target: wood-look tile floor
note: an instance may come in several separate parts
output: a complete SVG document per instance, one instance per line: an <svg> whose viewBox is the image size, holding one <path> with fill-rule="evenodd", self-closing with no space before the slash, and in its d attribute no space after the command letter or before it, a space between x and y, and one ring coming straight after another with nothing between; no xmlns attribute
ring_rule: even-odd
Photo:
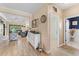
<svg viewBox="0 0 79 59"><path fill-rule="evenodd" d="M79 56L79 50L74 48L70 46L65 45L61 47L56 49L55 51L54 49L50 55L57 56Z"/></svg>
<svg viewBox="0 0 79 59"><path fill-rule="evenodd" d="M66 56L79 55L79 50L76 49L66 45L56 49L57 50L53 50L50 54L47 54L43 52L40 53L40 52L34 49L33 48L27 41L27 39L23 38L22 38L17 41L8 41L10 42L5 41L1 43L0 41L0 56Z"/></svg>
<svg viewBox="0 0 79 59"><path fill-rule="evenodd" d="M0 43L0 56L46 56L47 54L43 52L40 53L40 52L34 49L33 48L27 41L27 39L23 38L20 39L16 41L14 41L4 42Z"/></svg>

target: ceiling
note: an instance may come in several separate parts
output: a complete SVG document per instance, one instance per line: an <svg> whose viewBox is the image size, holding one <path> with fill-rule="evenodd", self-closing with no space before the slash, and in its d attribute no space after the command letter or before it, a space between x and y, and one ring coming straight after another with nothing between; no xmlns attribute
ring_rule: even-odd
<svg viewBox="0 0 79 59"><path fill-rule="evenodd" d="M31 13L33 13L39 9L41 9L39 8L45 4L47 3L0 3L1 6L3 6L14 9L23 11ZM56 5L60 8L64 10L72 6L78 4L76 3L53 3Z"/></svg>
<svg viewBox="0 0 79 59"><path fill-rule="evenodd" d="M64 10L69 8L73 6L79 4L77 3L55 3L55 5Z"/></svg>
<svg viewBox="0 0 79 59"><path fill-rule="evenodd" d="M3 6L14 9L23 11L31 13L33 13L39 9L40 7L44 5L44 3L0 3L1 6Z"/></svg>

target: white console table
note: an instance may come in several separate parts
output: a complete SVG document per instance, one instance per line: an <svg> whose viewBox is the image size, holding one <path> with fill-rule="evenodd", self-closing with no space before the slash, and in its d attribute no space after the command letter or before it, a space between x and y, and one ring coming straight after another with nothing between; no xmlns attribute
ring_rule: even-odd
<svg viewBox="0 0 79 59"><path fill-rule="evenodd" d="M27 39L30 44L34 47L34 49L38 48L38 47L40 43L40 34L36 33L28 32Z"/></svg>

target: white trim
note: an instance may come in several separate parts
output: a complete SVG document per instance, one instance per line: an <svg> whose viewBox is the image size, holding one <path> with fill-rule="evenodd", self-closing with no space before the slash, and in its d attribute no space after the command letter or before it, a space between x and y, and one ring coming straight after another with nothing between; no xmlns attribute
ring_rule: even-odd
<svg viewBox="0 0 79 59"><path fill-rule="evenodd" d="M65 35L66 37L65 32L65 25L66 27L65 22L65 18L64 21L64 44L66 44L65 39Z"/></svg>
<svg viewBox="0 0 79 59"><path fill-rule="evenodd" d="M58 46L60 47L64 45L66 44L64 43L63 43Z"/></svg>
<svg viewBox="0 0 79 59"><path fill-rule="evenodd" d="M51 50L47 51L48 50L44 50L45 53L50 54L51 52Z"/></svg>
<svg viewBox="0 0 79 59"><path fill-rule="evenodd" d="M66 16L65 19L75 17L79 16L79 14L77 15Z"/></svg>
<svg viewBox="0 0 79 59"><path fill-rule="evenodd" d="M59 40L60 42L60 18L57 14L58 20L57 19L58 25L58 37L57 42L58 40L57 44L58 42L58 47L60 47Z"/></svg>

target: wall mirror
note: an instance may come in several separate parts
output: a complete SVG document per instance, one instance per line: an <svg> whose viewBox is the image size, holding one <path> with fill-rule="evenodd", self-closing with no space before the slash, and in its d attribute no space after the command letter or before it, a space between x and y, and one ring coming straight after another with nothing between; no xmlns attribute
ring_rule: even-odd
<svg viewBox="0 0 79 59"><path fill-rule="evenodd" d="M72 25L77 25L77 21L72 21Z"/></svg>

